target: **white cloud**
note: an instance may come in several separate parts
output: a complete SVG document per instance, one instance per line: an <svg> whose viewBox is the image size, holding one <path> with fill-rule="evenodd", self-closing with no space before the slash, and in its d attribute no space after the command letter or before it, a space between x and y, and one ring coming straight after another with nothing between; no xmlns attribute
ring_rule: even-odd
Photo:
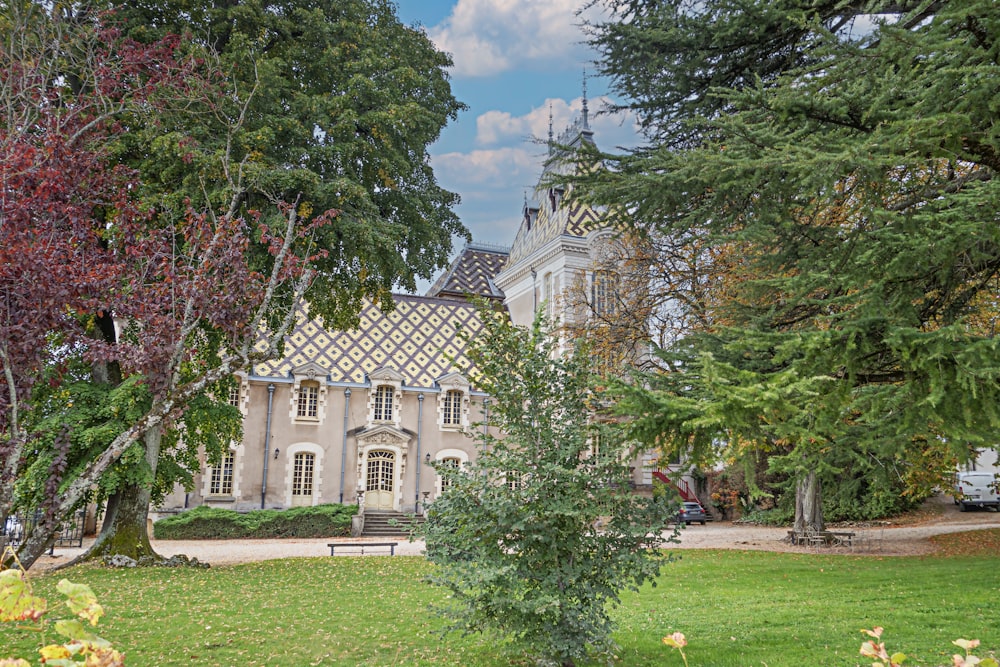
<svg viewBox="0 0 1000 667"><path fill-rule="evenodd" d="M556 136L582 114L582 97L570 101L554 98L520 116L496 110L484 113L477 118L477 148L469 152L451 152L432 155L432 163L440 184L448 189L462 194L462 202L457 210L476 240L510 245L516 232L525 195L530 194L539 179L547 154L546 146L532 140L543 140L547 137L549 124L549 106L551 102L554 132ZM591 126L596 141L602 149L613 151L619 146L632 147L639 142L634 121L628 114L615 116L596 113L607 103L607 97L589 100Z"/></svg>
<svg viewBox="0 0 1000 667"><path fill-rule="evenodd" d="M591 60L580 26L581 21L576 12L585 4L585 0L458 0L451 14L440 24L429 29L428 33L439 49L453 55L455 75L473 77L494 75L533 62L545 63L550 66L560 66Z"/></svg>
<svg viewBox="0 0 1000 667"><path fill-rule="evenodd" d="M517 116L501 111L489 111L476 118L477 127L476 144L486 146L519 142L535 139L544 141L548 136L551 112L551 124L556 138L576 120L582 117L584 100L580 97L568 102L560 98L548 99L540 106L521 116ZM589 123L599 145L605 148L620 146L635 146L638 142L636 126L632 114L603 114L597 113L611 102L606 96L589 100Z"/></svg>
<svg viewBox="0 0 1000 667"><path fill-rule="evenodd" d="M535 171L540 162L541 148L535 151L525 147L505 147L491 150L475 150L469 153L452 152L433 156L432 160L435 172L440 181L455 185L446 186L465 192L461 185L486 186L492 189L504 189L522 181Z"/></svg>

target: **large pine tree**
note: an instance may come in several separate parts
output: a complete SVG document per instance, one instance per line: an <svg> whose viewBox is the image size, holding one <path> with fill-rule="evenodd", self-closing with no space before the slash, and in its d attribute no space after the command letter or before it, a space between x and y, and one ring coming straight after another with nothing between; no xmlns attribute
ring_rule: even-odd
<svg viewBox="0 0 1000 667"><path fill-rule="evenodd" d="M626 391L636 433L652 441L668 434L673 447L707 455L722 440L734 448L782 452L775 464L798 480L797 527L823 527L819 488L838 479L844 461L861 458L889 467L915 482L930 460L945 469L980 446L992 446L1000 417L1000 350L996 338L1000 228L998 224L1000 139L995 118L1000 99L1000 18L991 0L945 2L668 1L608 0L614 19L593 27L603 71L629 99L647 131L648 146L625 156L605 156L613 166L587 185L590 198L626 211L636 230L670 251L699 254L709 290L672 307L697 309L697 324L664 353L672 370Z"/></svg>

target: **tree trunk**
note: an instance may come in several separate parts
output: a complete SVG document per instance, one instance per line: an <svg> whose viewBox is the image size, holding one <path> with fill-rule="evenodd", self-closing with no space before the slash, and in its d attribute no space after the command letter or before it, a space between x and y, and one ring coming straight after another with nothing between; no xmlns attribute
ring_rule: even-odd
<svg viewBox="0 0 1000 667"><path fill-rule="evenodd" d="M793 530L800 533L808 531L821 531L825 529L822 512L822 501L821 484L815 472L811 469L804 478L799 479L796 484L795 507L795 517Z"/></svg>
<svg viewBox="0 0 1000 667"><path fill-rule="evenodd" d="M70 564L117 555L122 555L136 560L145 556L160 559L151 546L147 527L148 510L151 494L150 486L155 478L163 431L162 425L158 424L144 434L145 457L151 476L150 484L130 484L120 489L109 499L101 531L96 541L89 549Z"/></svg>

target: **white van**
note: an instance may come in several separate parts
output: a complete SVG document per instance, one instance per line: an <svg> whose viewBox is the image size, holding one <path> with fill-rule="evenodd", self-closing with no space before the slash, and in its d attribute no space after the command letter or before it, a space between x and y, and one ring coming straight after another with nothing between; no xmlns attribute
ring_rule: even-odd
<svg viewBox="0 0 1000 667"><path fill-rule="evenodd" d="M956 474L955 495L955 502L960 505L960 510L964 512L971 506L1000 508L1000 496L998 496L998 481L994 474L987 472L961 472Z"/></svg>

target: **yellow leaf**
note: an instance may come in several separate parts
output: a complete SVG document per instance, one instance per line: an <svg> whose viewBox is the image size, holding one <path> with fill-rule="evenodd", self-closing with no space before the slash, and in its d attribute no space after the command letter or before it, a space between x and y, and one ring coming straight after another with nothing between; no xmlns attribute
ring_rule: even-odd
<svg viewBox="0 0 1000 667"><path fill-rule="evenodd" d="M36 621L45 613L46 608L44 599L32 596L31 588L23 571L18 569L11 569L0 572L0 622L19 621L27 620Z"/></svg>
<svg viewBox="0 0 1000 667"><path fill-rule="evenodd" d="M70 652L65 646L57 645L50 645L44 647L39 650L43 662L48 662L53 660L70 658L72 654Z"/></svg>
<svg viewBox="0 0 1000 667"><path fill-rule="evenodd" d="M111 648L97 649L88 654L84 667L124 667L125 663L123 654Z"/></svg>
<svg viewBox="0 0 1000 667"><path fill-rule="evenodd" d="M81 618L89 621L92 625L96 625L99 619L103 614L103 608L98 604L95 596L89 586L85 584L74 584L63 578L57 585L57 590L67 597L66 605Z"/></svg>

